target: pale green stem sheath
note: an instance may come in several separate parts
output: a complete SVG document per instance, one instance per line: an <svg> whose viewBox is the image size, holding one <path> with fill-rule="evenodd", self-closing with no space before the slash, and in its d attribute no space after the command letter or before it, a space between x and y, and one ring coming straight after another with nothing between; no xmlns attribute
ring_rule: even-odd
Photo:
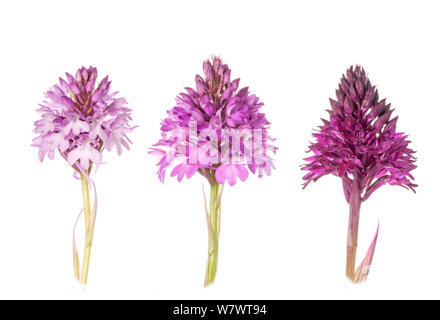
<svg viewBox="0 0 440 320"><path fill-rule="evenodd" d="M206 287L213 283L215 280L217 270L218 256L219 227L219 202L217 202L219 188L220 187L214 176L214 184L211 185L210 192L209 218L207 222L208 224L208 258L204 286Z"/></svg>
<svg viewBox="0 0 440 320"><path fill-rule="evenodd" d="M94 224L90 224L90 218L91 212L90 201L89 184L87 179L81 172L81 178L83 198L84 205L85 227L85 234L84 253L82 267L80 282L83 284L87 284L89 266L90 262L90 258L92 243L93 236L89 240L87 236L89 226L94 228ZM93 235L93 229L91 233Z"/></svg>

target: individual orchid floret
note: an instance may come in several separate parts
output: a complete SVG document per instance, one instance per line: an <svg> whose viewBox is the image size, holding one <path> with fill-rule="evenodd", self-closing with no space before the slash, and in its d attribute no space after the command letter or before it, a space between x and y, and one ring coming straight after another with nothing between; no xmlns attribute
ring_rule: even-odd
<svg viewBox="0 0 440 320"><path fill-rule="evenodd" d="M361 203L367 200L377 189L386 184L396 185L413 190L417 185L412 182L413 178L411 171L416 168L413 150L409 148L408 136L395 130L398 117L392 117L394 109L384 99L380 100L376 87L372 86L363 68L358 66L348 69L346 75L343 75L336 93L336 100L330 99L329 120L323 120L323 123L313 135L316 140L309 146L309 151L312 155L304 160L308 162L301 168L309 172L304 177L304 188L312 181L316 181L321 177L328 174L332 174L341 178L345 197L350 207L347 246L347 256L346 275L352 282L360 282L366 280L372 260L376 243L379 227L364 259L355 272L355 267L359 219Z"/></svg>
<svg viewBox="0 0 440 320"><path fill-rule="evenodd" d="M90 207L89 186L91 180L89 176L94 164L97 168L102 162L102 154L105 149L110 151L115 147L118 154L122 154L122 147L128 149L131 142L126 135L134 129L129 124L131 117L131 110L127 108L125 98L117 98L117 92L110 92L111 81L109 81L107 76L98 83L97 79L98 75L96 68L92 67L87 68L82 67L76 72L75 77L67 73L65 79L60 78L58 83L46 92L46 99L37 111L41 115L41 119L35 122L34 132L38 135L33 141L32 145L39 148L39 158L42 162L47 155L50 160L54 158L56 151L60 154L74 170L76 177L80 177L82 182L84 201L84 212L86 228L86 237L82 272L79 271L79 261L74 243L74 265L76 278L85 284L87 281L90 258L90 253L93 237L94 220L96 215L96 205Z"/></svg>
<svg viewBox="0 0 440 320"><path fill-rule="evenodd" d="M185 176L189 179L197 172L206 178L211 186L210 208L207 213L209 238L209 255L205 282L205 286L211 284L215 279L217 264L219 230L219 216L221 192L226 181L231 187L239 181L246 181L250 172L261 177L265 174L269 176L274 167L272 155L276 150L273 144L274 139L269 136L268 131L270 124L261 110L263 104L255 94L251 94L247 87L239 88L240 79L232 80L230 68L217 56L203 63L203 76L195 76L195 88L185 88L185 92L178 94L175 107L168 111L168 117L163 120L161 126L161 138L151 149L150 153L158 157L158 177L163 183L167 169L171 169L171 176L181 181Z"/></svg>

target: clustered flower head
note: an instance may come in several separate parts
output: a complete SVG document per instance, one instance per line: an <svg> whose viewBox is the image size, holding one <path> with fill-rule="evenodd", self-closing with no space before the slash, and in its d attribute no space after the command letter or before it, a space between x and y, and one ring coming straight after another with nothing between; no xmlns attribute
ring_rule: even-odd
<svg viewBox="0 0 440 320"><path fill-rule="evenodd" d="M249 170L253 173L257 173L261 177L264 173L269 175L274 167L272 158L268 155L268 151L275 152L275 147L271 145L272 139L267 133L270 124L260 110L263 104L256 95L250 93L247 87L239 89L239 79L231 80L231 70L217 57L213 57L212 62L208 60L203 63L204 77L197 75L195 79L195 89L188 88L176 98L176 106L168 111L168 117L162 121L161 130L162 139L153 147L151 153L160 158L158 175L160 180L164 181L166 169L172 167L171 176L176 176L180 182L185 175L188 179L197 171L211 180L209 170L214 170L216 180L222 185L227 179L230 185L234 185L238 178L243 181L247 179ZM229 136L237 136L241 136L239 146L236 150L229 147ZM211 147L215 141L219 142L215 147L217 153L213 155ZM192 147L198 150L194 159L191 155ZM240 152L240 161L230 160ZM262 134L255 134L255 129L261 130Z"/></svg>
<svg viewBox="0 0 440 320"><path fill-rule="evenodd" d="M35 131L38 135L33 142L33 146L39 147L39 157L42 162L46 155L53 160L56 150L79 172L89 172L93 164L98 165L102 163L102 152L104 148L111 151L115 146L118 154L122 154L122 146L128 149L130 141L126 134L133 129L129 124L131 110L125 106L126 102L124 98L116 98L117 92L110 92L111 81L109 81L107 76L98 83L97 78L97 69L93 67L86 68L82 67L76 73L75 78L66 72L66 80L59 78L59 84L53 86L46 94L46 99L40 106L38 110L42 118L35 122Z"/></svg>
<svg viewBox="0 0 440 320"><path fill-rule="evenodd" d="M310 171L304 178L305 182L304 187L323 176L329 174L333 174L343 179L343 189L348 202L354 178L359 185L363 201L369 198L372 193L384 184L397 185L414 190L417 184L412 183L413 177L410 172L416 168L414 155L414 151L408 147L409 143L408 136L403 133L396 131L397 116L392 118L393 111L384 99L380 100L376 87L372 86L363 68L356 66L348 69L346 75L342 77L336 94L337 100L330 99L331 110L329 110L330 120L323 120L323 124L314 135L316 141L310 145L309 150L313 155L305 159L308 163L303 166L303 170Z"/></svg>

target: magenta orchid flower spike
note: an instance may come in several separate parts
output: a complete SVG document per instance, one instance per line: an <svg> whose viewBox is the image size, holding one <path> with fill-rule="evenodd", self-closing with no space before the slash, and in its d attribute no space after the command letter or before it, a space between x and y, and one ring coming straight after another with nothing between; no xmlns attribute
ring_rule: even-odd
<svg viewBox="0 0 440 320"><path fill-rule="evenodd" d="M74 176L81 180L84 204L83 210L85 218L85 234L84 255L81 272L75 237L73 243L75 277L83 284L87 283L89 265L97 207L96 188L90 177L90 175L94 164L96 169L102 162L102 153L106 148L109 152L115 147L118 154L122 154L122 147L129 149L130 141L126 135L134 128L129 126L131 109L127 108L125 98L117 98L117 92L110 92L110 82L107 76L98 83L97 78L97 69L93 67L87 69L83 67L76 72L75 78L66 72L66 80L60 78L59 83L47 91L45 100L37 111L41 115L41 119L35 122L35 131L38 135L33 141L33 146L39 147L39 158L42 162L46 155L52 160L57 151L74 170ZM90 206L90 184L94 186L94 205Z"/></svg>
<svg viewBox="0 0 440 320"><path fill-rule="evenodd" d="M384 100L379 100L377 89L370 82L363 68L358 66L350 68L342 78L336 93L337 101L330 99L331 110L329 110L330 120L323 120L323 124L313 135L316 141L310 145L309 150L313 155L305 160L307 164L303 165L302 169L310 172L304 176L304 188L312 181L316 181L321 177L328 174L332 174L341 178L344 194L350 208L347 242L346 274L349 279L356 283L366 280L372 261L378 234L379 226L365 257L355 272L358 229L361 203L367 200L377 189L385 184L396 185L415 191L416 184L412 183L413 177L410 172L416 168L415 164L414 151L408 147L410 142L405 134L396 131L397 117L390 118L394 110Z"/></svg>
<svg viewBox="0 0 440 320"><path fill-rule="evenodd" d="M176 97L176 106L168 112L168 117L163 120L161 128L162 139L151 149L150 153L159 157L158 170L159 179L164 182L166 169L171 168L171 176L176 176L179 183L185 175L189 179L197 172L207 179L210 185L210 206L205 206L208 229L208 259L205 280L205 286L212 284L215 279L217 269L218 247L220 228L220 209L222 190L227 181L231 187L239 180L244 181L248 178L249 172L257 173L260 178L265 174L269 175L274 167L272 159L268 153L275 153L276 148L272 144L273 140L268 134L269 124L264 113L259 112L263 104L255 94L250 94L247 87L239 89L239 79L231 80L231 70L217 57L213 57L211 61L204 61L203 66L204 77L197 75L195 79L196 89L185 88L186 92Z"/></svg>

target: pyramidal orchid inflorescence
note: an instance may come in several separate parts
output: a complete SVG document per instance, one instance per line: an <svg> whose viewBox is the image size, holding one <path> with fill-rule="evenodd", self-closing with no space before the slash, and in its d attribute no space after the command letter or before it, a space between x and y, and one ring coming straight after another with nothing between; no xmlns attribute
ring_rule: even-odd
<svg viewBox="0 0 440 320"><path fill-rule="evenodd" d="M179 182L185 177L190 178L197 172L206 178L211 185L210 204L207 216L209 239L209 250L205 286L210 284L214 281L217 268L218 240L220 228L220 221L219 216L221 195L224 185L227 181L232 187L238 180L245 181L249 175L249 171L261 177L265 174L270 175L274 166L271 154L275 153L276 149L272 144L273 140L267 132L270 124L261 110L263 104L255 94L251 94L247 87L239 88L240 79L232 80L230 68L217 56L203 63L203 76L195 76L195 88L188 88L176 98L176 106L168 111L168 117L162 121L161 130L161 139L151 149L150 153L159 157L158 172L159 179L163 182L167 168L171 170L171 176L176 176Z"/></svg>
<svg viewBox="0 0 440 320"><path fill-rule="evenodd" d="M97 166L102 163L102 152L105 148L110 152L115 146L118 154L122 154L122 146L128 149L130 141L127 135L132 129L129 125L131 110L126 107L126 102L124 98L117 98L117 92L110 92L111 81L106 77L98 83L97 78L97 69L92 67L87 69L83 67L76 72L75 78L66 72L66 80L59 78L59 84L53 86L46 94L47 99L40 106L39 112L42 118L35 122L35 132L39 135L34 140L33 145L39 148L39 157L41 161L47 156L52 160L57 151L78 171L89 172L93 163Z"/></svg>
<svg viewBox="0 0 440 320"><path fill-rule="evenodd" d="M79 267L79 260L76 253L76 246L74 242L74 256L75 276L83 283L87 283L87 277L96 211L96 189L95 193L95 205L90 206L89 185L91 181L89 176L93 166L99 166L102 162L102 153L105 149L110 151L115 147L118 154L122 154L122 147L129 149L130 140L126 135L134 129L129 124L131 117L131 110L127 108L125 99L117 97L117 92L110 92L111 82L106 75L99 83L97 69L93 67L86 68L82 67L76 72L75 77L66 72L66 79L59 78L59 84L55 85L46 92L46 99L37 111L41 115L41 119L35 122L35 132L38 136L33 141L33 146L39 148L39 158L42 162L46 156L51 160L57 151L75 171L75 176L81 177L84 200L84 211L86 230L86 236L83 268L80 280Z"/></svg>
<svg viewBox="0 0 440 320"><path fill-rule="evenodd" d="M316 181L321 177L328 174L332 174L341 178L345 197L350 206L350 211L347 244L347 277L354 282L366 280L373 256L377 238L378 230L369 248L366 256L355 273L355 264L360 207L361 203L369 198L377 189L386 184L397 185L413 190L417 186L412 182L413 178L411 171L416 168L415 164L414 151L409 146L408 136L396 130L397 117L392 116L394 110L384 99L380 100L376 87L372 86L363 68L358 66L349 68L340 81L339 87L336 91L336 100L330 99L329 120L323 120L323 123L314 135L315 141L309 146L309 152L313 154L305 159L307 163L301 168L309 172L304 177L304 188L312 181Z"/></svg>
<svg viewBox="0 0 440 320"><path fill-rule="evenodd" d="M152 149L152 153L160 157L158 175L160 180L164 182L166 169L171 168L171 176L176 176L180 182L185 175L188 179L197 171L211 180L209 170L215 171L215 178L221 185L227 181L232 187L238 179L245 181L249 175L249 171L256 173L261 177L265 174L269 175L274 167L273 160L266 151L275 151L274 147L270 144L273 140L267 133L270 124L267 120L265 114L259 111L263 105L255 94L250 94L247 87L239 89L240 79L231 80L231 70L218 57L214 57L211 62L206 60L203 64L204 78L198 75L195 79L195 89L185 88L186 92L180 94L176 99L176 106L168 112L168 117L163 120L161 128L162 139ZM230 139L237 143L230 146Z"/></svg>

